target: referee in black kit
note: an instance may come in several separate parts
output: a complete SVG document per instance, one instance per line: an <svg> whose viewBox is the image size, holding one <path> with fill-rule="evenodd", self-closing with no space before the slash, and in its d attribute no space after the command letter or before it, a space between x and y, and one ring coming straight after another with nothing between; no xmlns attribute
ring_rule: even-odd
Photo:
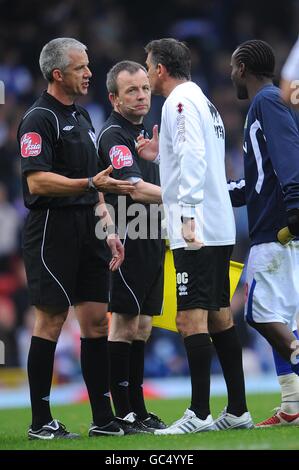
<svg viewBox="0 0 299 470"><path fill-rule="evenodd" d="M112 273L112 280L110 296L110 307L112 318L108 344L110 365L110 387L116 414L125 433L152 432L156 429L166 428L164 424L157 416L148 412L145 406L143 392L144 352L145 344L151 333L152 316L161 313L163 301L164 267L164 241L161 235L161 219L158 206L161 202L161 193L158 166L139 157L135 147L139 133L147 134L142 122L143 118L149 111L151 94L147 73L142 65L131 61L122 61L113 66L107 75L107 89L113 110L98 137L98 153L104 168L112 164L114 178L135 184L135 192L127 196L107 195L106 199L113 207L116 214L116 222L121 232L121 224L124 228L120 234L125 248L126 258L120 269ZM136 229L136 219L128 214L137 210L139 222Z"/></svg>
<svg viewBox="0 0 299 470"><path fill-rule="evenodd" d="M99 173L94 131L89 115L83 108L74 104L75 98L87 94L91 75L85 46L73 38L57 38L45 45L40 54L40 67L49 87L25 114L19 127L18 136L20 147L25 205L30 211L24 227L24 259L31 302L35 307L35 322L28 360L28 372L32 412L32 423L27 435L31 439L75 438L79 435L67 431L64 425L52 417L49 403L55 348L70 306L74 305L81 330L81 360L82 372L88 389L93 415L93 429L98 426L109 434L121 434L112 412L108 391L107 340L108 329L107 312L109 265L105 242L96 238L94 206L104 198L98 191L126 193L135 190L130 183L117 181L110 177L111 167ZM111 235L106 238L113 255L109 269L118 269L123 259L123 247L117 237Z"/></svg>

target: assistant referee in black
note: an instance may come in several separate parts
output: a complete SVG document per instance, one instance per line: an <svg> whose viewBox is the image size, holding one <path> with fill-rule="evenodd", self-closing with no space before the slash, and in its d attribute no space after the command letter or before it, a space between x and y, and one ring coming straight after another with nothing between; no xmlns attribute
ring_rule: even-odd
<svg viewBox="0 0 299 470"><path fill-rule="evenodd" d="M79 435L67 431L64 425L52 417L50 409L50 393L56 344L70 306L74 306L81 330L81 357L82 373L88 389L93 415L93 427L97 426L111 434L120 434L112 412L108 391L107 341L108 327L107 316L109 261L106 242L96 238L94 206L104 198L99 191L127 193L133 190L130 183L113 179L109 175L113 167L99 173L94 131L89 115L82 107L74 104L76 98L87 94L91 75L85 45L72 38L57 38L45 45L40 54L40 67L44 77L48 82L48 88L25 114L19 126L18 137L20 148L25 206L30 209L24 228L24 259L31 302L35 307L35 322L28 360L28 372L32 412L32 422L27 435L31 439L75 438ZM124 257L122 245L117 237L108 235L107 241L113 256L109 269L118 269Z"/></svg>
<svg viewBox="0 0 299 470"><path fill-rule="evenodd" d="M121 418L118 422L127 434L142 432L153 432L166 426L159 417L147 411L143 391L145 345L151 333L153 316L161 314L163 301L165 243L162 237L160 208L161 192L158 166L139 157L136 148L137 139L141 132L147 138L147 132L143 124L143 119L149 111L151 95L149 81L145 67L135 62L126 60L117 63L108 71L106 85L113 110L100 132L98 139L98 154L104 169L112 164L114 177L119 180L129 181L135 185L135 193L125 196L107 195L106 200L113 207L120 237L123 241L126 257L123 266L111 274L110 308L112 315L108 341L110 372L110 388L116 415ZM136 213L140 213L136 224Z"/></svg>

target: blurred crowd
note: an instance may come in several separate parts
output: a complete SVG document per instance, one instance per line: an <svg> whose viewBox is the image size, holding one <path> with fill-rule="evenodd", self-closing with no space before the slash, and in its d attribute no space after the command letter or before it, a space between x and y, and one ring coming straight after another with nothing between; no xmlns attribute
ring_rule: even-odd
<svg viewBox="0 0 299 470"><path fill-rule="evenodd" d="M248 103L237 101L230 79L230 56L237 45L246 40L254 38L264 39L274 47L277 63L275 79L279 80L281 67L298 33L299 0L287 0L282 2L247 0L168 0L142 3L132 0L48 0L45 4L36 0L16 1L0 0L0 79L5 83L5 104L0 105L0 339L5 342L6 362L7 367L25 366L33 321L33 313L27 296L26 279L21 253L21 234L26 212L22 199L19 153L16 140L17 127L25 111L47 86L39 71L38 58L42 46L55 37L74 37L87 45L93 75L89 94L80 102L89 112L97 133L111 110L105 87L106 73L118 60L129 59L144 63L145 55L143 47L149 40L164 37L174 37L187 42L192 52L192 77L216 106L222 116L226 129L226 159L228 179L237 179L242 176L242 134ZM156 377L188 374L188 368L181 339L176 334L155 329L148 346L145 370L147 376ZM79 375L79 335L72 311L58 345L56 365L56 373L60 381L67 381ZM264 346L252 331L243 322L243 290L241 285L234 298L233 307L249 367L255 372L272 368L270 351L259 353ZM236 210L237 242L233 259L244 263L248 250L246 211L242 208ZM151 111L145 122L149 129L160 120L163 98L153 97ZM215 360L212 368L217 372L219 366Z"/></svg>

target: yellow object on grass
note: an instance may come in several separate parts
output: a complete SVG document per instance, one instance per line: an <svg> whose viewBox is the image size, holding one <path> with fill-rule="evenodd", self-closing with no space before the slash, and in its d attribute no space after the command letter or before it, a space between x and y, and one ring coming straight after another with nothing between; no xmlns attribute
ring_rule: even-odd
<svg viewBox="0 0 299 470"><path fill-rule="evenodd" d="M166 250L165 265L165 269L164 273L165 277L164 290L164 304L162 314L153 318L153 326L162 328L177 332L176 324L175 321L177 308L176 295L176 275L175 271L172 251L168 249ZM242 273L244 265L238 262L230 261L230 294L232 298Z"/></svg>

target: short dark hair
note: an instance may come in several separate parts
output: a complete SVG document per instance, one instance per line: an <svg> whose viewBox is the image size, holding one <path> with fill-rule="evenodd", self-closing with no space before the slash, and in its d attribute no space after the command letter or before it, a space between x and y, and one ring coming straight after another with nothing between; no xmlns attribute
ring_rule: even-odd
<svg viewBox="0 0 299 470"><path fill-rule="evenodd" d="M234 57L237 64L243 63L250 73L258 77L263 77L261 76L272 78L274 77L275 62L275 58L273 49L267 42L260 40L249 40L239 45L234 54Z"/></svg>
<svg viewBox="0 0 299 470"><path fill-rule="evenodd" d="M174 78L191 80L191 54L189 48L184 43L172 38L163 38L158 40L152 40L145 46L145 50L148 54L151 53L151 58L152 62L156 67L159 63L165 66L170 76Z"/></svg>
<svg viewBox="0 0 299 470"><path fill-rule="evenodd" d="M141 69L142 70L147 74L145 67L138 63L133 61L131 61L125 60L127 61L122 61L117 63L111 68L107 74L106 85L107 89L109 93L117 94L118 92L117 79L120 72L125 71L126 71L132 75L136 73Z"/></svg>

